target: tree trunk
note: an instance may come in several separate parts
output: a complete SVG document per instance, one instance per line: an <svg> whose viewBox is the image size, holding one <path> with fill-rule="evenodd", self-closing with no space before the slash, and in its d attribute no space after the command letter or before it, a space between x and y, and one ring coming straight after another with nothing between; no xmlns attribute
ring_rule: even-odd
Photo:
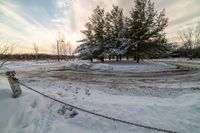
<svg viewBox="0 0 200 133"><path fill-rule="evenodd" d="M36 60L37 63L38 57L37 53L35 58Z"/></svg>
<svg viewBox="0 0 200 133"><path fill-rule="evenodd" d="M103 64L104 61L104 57L100 57L102 58L100 59Z"/></svg>
<svg viewBox="0 0 200 133"><path fill-rule="evenodd" d="M137 63L140 63L140 57L141 56L137 55Z"/></svg>
<svg viewBox="0 0 200 133"><path fill-rule="evenodd" d="M190 60L193 60L193 51L191 49L190 52L189 56Z"/></svg>
<svg viewBox="0 0 200 133"><path fill-rule="evenodd" d="M111 60L111 56L109 56L109 60Z"/></svg>
<svg viewBox="0 0 200 133"><path fill-rule="evenodd" d="M126 59L129 60L129 56L127 54Z"/></svg>
<svg viewBox="0 0 200 133"><path fill-rule="evenodd" d="M92 61L90 62L93 62L93 58L89 59Z"/></svg>
<svg viewBox="0 0 200 133"><path fill-rule="evenodd" d="M117 63L119 60L119 56L117 54L116 59Z"/></svg>
<svg viewBox="0 0 200 133"><path fill-rule="evenodd" d="M122 59L122 55L119 55L120 62Z"/></svg>
<svg viewBox="0 0 200 133"><path fill-rule="evenodd" d="M137 63L141 62L140 61L140 42L137 46L137 48L135 52L134 53L134 58Z"/></svg>
<svg viewBox="0 0 200 133"><path fill-rule="evenodd" d="M133 56L135 57L133 57L135 62L136 61L137 61L138 56L137 55L135 52Z"/></svg>

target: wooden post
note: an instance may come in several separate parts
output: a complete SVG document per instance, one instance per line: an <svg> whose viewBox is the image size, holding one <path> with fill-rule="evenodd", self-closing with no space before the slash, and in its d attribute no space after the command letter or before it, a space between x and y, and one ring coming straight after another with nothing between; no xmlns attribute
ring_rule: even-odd
<svg viewBox="0 0 200 133"><path fill-rule="evenodd" d="M22 92L17 78L15 78L15 73L16 75L15 71L9 71L5 73L7 74L6 75L8 79L9 83L13 93L13 97L16 98L20 96Z"/></svg>

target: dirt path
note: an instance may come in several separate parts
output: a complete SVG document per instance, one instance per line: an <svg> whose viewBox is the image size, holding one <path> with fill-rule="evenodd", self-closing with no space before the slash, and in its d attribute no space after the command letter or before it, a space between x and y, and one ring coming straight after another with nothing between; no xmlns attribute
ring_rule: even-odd
<svg viewBox="0 0 200 133"><path fill-rule="evenodd" d="M47 69L39 68L41 69L34 69L34 71L27 71L25 70L18 73L18 76L25 81L29 83L34 82L42 81L43 82L51 80L53 84L59 81L66 82L66 85L73 84L82 84L83 86L87 85L90 88L95 88L97 85L103 91L117 95L127 95L142 96L165 97L175 97L179 95L190 93L200 93L200 75L199 64L193 64L191 65L187 63L168 62L166 63L177 65L179 69L170 70L172 71L156 72L139 73L129 72L130 73L122 72L116 72L118 73L111 72L85 71L63 70L63 65L57 66L52 66Z"/></svg>

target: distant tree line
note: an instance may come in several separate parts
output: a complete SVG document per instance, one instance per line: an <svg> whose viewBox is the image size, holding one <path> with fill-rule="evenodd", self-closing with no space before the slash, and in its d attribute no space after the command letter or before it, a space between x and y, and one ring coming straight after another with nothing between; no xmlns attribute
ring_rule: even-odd
<svg viewBox="0 0 200 133"><path fill-rule="evenodd" d="M1 43L0 44L0 68L4 66L3 65L7 62L7 59L1 59L5 56L10 55L12 54L15 47L15 45L13 44L8 43L8 41Z"/></svg>
<svg viewBox="0 0 200 133"><path fill-rule="evenodd" d="M52 54L46 54L40 53L39 48L39 47L35 42L33 45L33 53L29 54L13 54L13 52L16 47L17 46L8 41L6 41L1 43L0 44L0 68L3 67L4 64L9 61L24 60L36 60L34 61L43 60L57 60L59 57L59 60L70 60L75 58L74 54L72 52L72 48L70 43L69 42L65 43L63 40L61 45L61 43L57 44L58 47L57 48L53 48L53 50L59 51L59 54L53 52ZM59 50L56 49L60 48L59 49Z"/></svg>
<svg viewBox="0 0 200 133"><path fill-rule="evenodd" d="M57 60L57 55L43 54L37 54L37 60L36 59L36 55L34 54L7 54L3 55L0 55L0 61L6 61L4 60L8 61L23 60L36 60L36 61L39 60ZM66 60L76 58L72 55L73 56L66 55L60 55L60 60Z"/></svg>
<svg viewBox="0 0 200 133"><path fill-rule="evenodd" d="M169 55L172 57L180 57L178 58L182 57L191 59L191 60L195 58L200 58L200 46L192 50L193 51L186 49L186 48L182 46L183 47L180 47L173 51L173 54ZM190 54L191 53L193 54Z"/></svg>
<svg viewBox="0 0 200 133"><path fill-rule="evenodd" d="M80 58L85 59L89 59L93 62L93 59L100 59L103 63L105 58L111 58L115 57L117 61L122 59L123 56L127 58L132 57L139 63L141 58L149 58L160 57L168 55L172 48L171 44L166 40L164 30L168 24L168 19L165 15L165 9L159 13L155 10L154 3L149 0L135 0L135 7L131 9L129 16L124 16L123 9L118 6L114 5L110 12L105 12L105 10L99 6L94 9L92 14L89 19L90 21L85 24L85 30L81 31L85 37L85 38L79 41L80 45L76 50Z"/></svg>
<svg viewBox="0 0 200 133"><path fill-rule="evenodd" d="M174 55L176 55L180 57L186 57L191 59L196 58L200 58L200 23L196 24L195 26L191 26L186 29L179 32L179 34L181 41L182 44L180 48L180 46L175 50L174 51Z"/></svg>

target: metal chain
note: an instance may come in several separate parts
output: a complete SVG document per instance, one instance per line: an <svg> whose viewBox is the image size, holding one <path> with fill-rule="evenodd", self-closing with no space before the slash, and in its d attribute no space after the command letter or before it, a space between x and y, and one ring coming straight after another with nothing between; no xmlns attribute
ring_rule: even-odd
<svg viewBox="0 0 200 133"><path fill-rule="evenodd" d="M47 95L32 88L24 84L18 80L15 79L19 84L34 92L35 92L45 97L57 102L67 106L69 106L73 108L81 111L87 113L97 116L107 119L118 122L131 125L134 126L140 127L156 131L168 133L178 133L178 132L167 130L153 127L149 126L147 126L140 124L135 123L126 121L124 120L119 119L104 115L90 111L76 106L66 103L57 99L51 97Z"/></svg>

